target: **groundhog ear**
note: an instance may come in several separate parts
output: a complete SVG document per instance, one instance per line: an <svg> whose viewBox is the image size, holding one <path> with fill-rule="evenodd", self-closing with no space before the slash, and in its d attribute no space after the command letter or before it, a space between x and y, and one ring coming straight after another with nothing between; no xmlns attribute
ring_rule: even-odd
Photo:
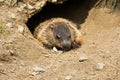
<svg viewBox="0 0 120 80"><path fill-rule="evenodd" d="M55 25L54 24L50 24L49 28L52 30L54 29Z"/></svg>

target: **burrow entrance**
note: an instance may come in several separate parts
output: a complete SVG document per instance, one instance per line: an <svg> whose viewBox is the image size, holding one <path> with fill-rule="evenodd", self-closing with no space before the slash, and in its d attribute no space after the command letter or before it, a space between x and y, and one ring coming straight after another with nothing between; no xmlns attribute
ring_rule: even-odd
<svg viewBox="0 0 120 80"><path fill-rule="evenodd" d="M64 4L59 4L47 3L39 13L37 13L30 18L27 23L26 23L28 27L32 34L34 31L35 27L36 27L42 22L48 19L56 17L60 17L68 19L74 22L75 23L80 24L84 23L86 18L87 18L89 11L96 3L98 0L69 0L63 3Z"/></svg>

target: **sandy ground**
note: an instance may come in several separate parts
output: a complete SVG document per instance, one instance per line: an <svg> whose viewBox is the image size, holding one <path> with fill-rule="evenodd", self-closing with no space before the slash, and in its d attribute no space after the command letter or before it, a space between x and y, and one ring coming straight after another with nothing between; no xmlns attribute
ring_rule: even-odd
<svg viewBox="0 0 120 80"><path fill-rule="evenodd" d="M94 8L90 10L88 15L85 21L81 26L80 32L81 31L84 37L84 42L81 48L72 50L67 52L61 53L61 51L55 52L56 51L46 49L41 46L37 40L33 38L33 37L29 32L27 27L24 29L25 33L21 32L18 27L19 24L22 25L22 23L20 24L19 20L16 20L13 27L7 27L5 26L7 22L13 21L15 19L10 19L6 9L8 7L4 7L5 9L3 12L3 7L1 7L0 19L0 80L119 80L120 78L120 26L120 16L119 12L112 13L111 14L109 9L94 9ZM86 59L83 61L79 61L82 56ZM10 11L12 12L12 8Z"/></svg>

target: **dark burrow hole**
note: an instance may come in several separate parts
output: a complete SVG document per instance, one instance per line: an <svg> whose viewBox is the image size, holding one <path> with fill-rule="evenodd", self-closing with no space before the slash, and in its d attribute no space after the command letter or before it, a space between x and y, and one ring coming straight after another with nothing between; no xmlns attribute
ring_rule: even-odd
<svg viewBox="0 0 120 80"><path fill-rule="evenodd" d="M39 13L37 13L30 18L27 23L26 23L28 27L32 34L34 33L34 29L42 22L48 19L53 18L62 17L60 18L65 18L79 25L85 22L86 19L88 15L91 8L93 8L93 7L96 3L98 0L69 0L63 3L64 4L59 4L47 3L42 9Z"/></svg>
<svg viewBox="0 0 120 80"><path fill-rule="evenodd" d="M56 17L60 17L68 19L74 22L75 23L80 24L84 23L89 13L89 10L95 5L98 0L69 0L63 3L64 4L59 4L47 3L46 6L44 6L42 10L38 13L37 13L30 18L27 22L28 23L26 23L28 27L32 34L34 31L35 27L36 27L42 22L48 19Z"/></svg>

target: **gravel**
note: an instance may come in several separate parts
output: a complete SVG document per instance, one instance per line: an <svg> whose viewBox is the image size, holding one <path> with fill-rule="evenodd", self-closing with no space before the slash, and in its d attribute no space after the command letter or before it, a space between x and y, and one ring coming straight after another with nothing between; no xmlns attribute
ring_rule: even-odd
<svg viewBox="0 0 120 80"><path fill-rule="evenodd" d="M54 51L60 54L64 52L60 50L59 50L55 47L53 47L53 51Z"/></svg>

